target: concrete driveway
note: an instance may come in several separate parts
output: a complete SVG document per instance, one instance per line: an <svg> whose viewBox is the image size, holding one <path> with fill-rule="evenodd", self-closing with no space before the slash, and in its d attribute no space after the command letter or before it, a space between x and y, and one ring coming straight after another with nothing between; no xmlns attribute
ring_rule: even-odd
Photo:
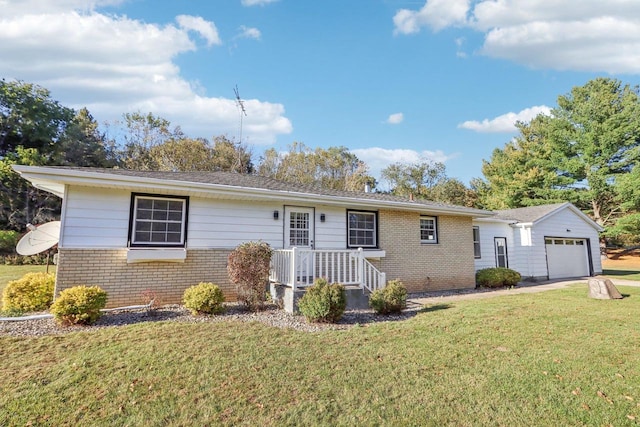
<svg viewBox="0 0 640 427"><path fill-rule="evenodd" d="M495 290L483 289L460 291L451 291L443 292L439 295L432 295L425 297L408 298L408 303L421 305L475 299L481 299L499 296L529 293L535 293L564 288L572 284L583 284L586 288L589 277L585 277L566 280L565 279L531 283L525 282L512 289L501 289ZM597 276L597 278L605 279L608 278L617 286L633 286L640 287L640 282L636 281Z"/></svg>

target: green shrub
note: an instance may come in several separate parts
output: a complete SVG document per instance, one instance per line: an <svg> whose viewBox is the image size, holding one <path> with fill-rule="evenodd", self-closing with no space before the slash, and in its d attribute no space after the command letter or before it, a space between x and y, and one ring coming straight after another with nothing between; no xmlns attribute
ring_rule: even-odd
<svg viewBox="0 0 640 427"><path fill-rule="evenodd" d="M41 254L26 256L16 254L0 255L0 264L9 265L47 265L47 258L46 254Z"/></svg>
<svg viewBox="0 0 640 427"><path fill-rule="evenodd" d="M337 283L329 284L325 279L317 278L313 285L308 288L303 296L298 302L298 309L309 322L334 323L340 319L346 308L346 293L344 285Z"/></svg>
<svg viewBox="0 0 640 427"><path fill-rule="evenodd" d="M223 294L219 287L212 283L201 282L197 285L192 286L186 289L183 295L183 302L186 308L190 310L194 315L201 314L218 314L224 311L223 303L225 299Z"/></svg>
<svg viewBox="0 0 640 427"><path fill-rule="evenodd" d="M27 273L22 278L9 282L4 289L2 299L4 311L25 312L46 310L50 307L53 300L55 280L55 274L39 273Z"/></svg>
<svg viewBox="0 0 640 427"><path fill-rule="evenodd" d="M266 290L269 278L270 264L272 254L272 250L268 244L263 242L246 242L235 248L229 255L227 268L230 279L236 286L238 301L242 303L250 310L255 311L263 309L265 305L266 297Z"/></svg>
<svg viewBox="0 0 640 427"><path fill-rule="evenodd" d="M16 246L19 240L20 235L17 231L9 230L0 230L0 254L14 254Z"/></svg>
<svg viewBox="0 0 640 427"><path fill-rule="evenodd" d="M369 304L377 314L384 314L399 313L406 307L407 291L401 280L393 280L388 282L387 287L375 291L370 295Z"/></svg>
<svg viewBox="0 0 640 427"><path fill-rule="evenodd" d="M521 279L521 275L516 271L506 268L499 267L495 268L488 268L476 271L476 282L478 286L492 288L502 287L506 286L511 287L516 285Z"/></svg>
<svg viewBox="0 0 640 427"><path fill-rule="evenodd" d="M78 324L89 325L94 323L100 318L101 314L100 310L105 307L107 300L107 293L98 286L76 286L62 291L52 305L50 311L58 322L64 325L71 325Z"/></svg>

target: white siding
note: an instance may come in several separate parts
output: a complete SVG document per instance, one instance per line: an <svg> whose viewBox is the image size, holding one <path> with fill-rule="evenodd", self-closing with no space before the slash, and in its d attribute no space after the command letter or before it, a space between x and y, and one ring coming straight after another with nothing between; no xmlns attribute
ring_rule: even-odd
<svg viewBox="0 0 640 427"><path fill-rule="evenodd" d="M99 188L77 187L71 187L67 190L62 228L64 234L61 237L61 247L68 248L118 248L125 247L127 243L130 205L130 192Z"/></svg>
<svg viewBox="0 0 640 427"><path fill-rule="evenodd" d="M315 227L316 249L346 249L346 209L336 207L318 206L315 211ZM325 214L325 223L321 222L320 218L321 214Z"/></svg>
<svg viewBox="0 0 640 427"><path fill-rule="evenodd" d="M283 248L284 207L282 203L270 202L233 201L190 197L188 217L187 248L193 249L214 248L234 249L238 244L248 241L262 240L275 248ZM68 188L66 197L62 231L61 248L122 248L127 246L131 197L131 192L123 190L92 188L75 186ZM322 206L315 206L315 240L317 249L346 248L346 210L342 208ZM273 219L273 213L276 209L279 213L278 220ZM320 214L325 214L325 222L321 222Z"/></svg>
<svg viewBox="0 0 640 427"><path fill-rule="evenodd" d="M473 221L473 226L479 227L481 251L481 258L475 258L475 270L496 267L496 257L494 243L494 237L503 237L507 239L507 251L509 267L515 269L514 262L514 246L513 231L509 224L502 222ZM472 233L471 229L468 233Z"/></svg>
<svg viewBox="0 0 640 427"><path fill-rule="evenodd" d="M584 238L589 240L590 246L590 254L593 265L594 274L600 274L602 271L602 267L599 249L599 241L598 232L569 208L566 208L538 223L532 228L532 242L535 247L542 250L536 250L535 265L536 276L547 276L547 267L544 237Z"/></svg>
<svg viewBox="0 0 640 427"><path fill-rule="evenodd" d="M513 234L513 246L511 250L510 262L511 260L510 268L519 272L523 278L535 277L533 271L532 264L530 261L535 255L536 248L533 247L531 243L531 227L523 227L515 224L510 226Z"/></svg>
<svg viewBox="0 0 640 427"><path fill-rule="evenodd" d="M283 206L275 203L263 203L236 201L226 201L191 197L189 203L189 212L187 242L187 248L233 248L244 242L261 240L276 248L282 248L283 240ZM279 210L279 219L275 220L272 215L275 210Z"/></svg>

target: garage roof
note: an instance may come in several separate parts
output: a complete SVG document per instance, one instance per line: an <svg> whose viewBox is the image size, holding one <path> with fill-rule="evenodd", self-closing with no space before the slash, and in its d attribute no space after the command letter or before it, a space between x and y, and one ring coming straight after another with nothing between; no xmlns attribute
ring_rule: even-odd
<svg viewBox="0 0 640 427"><path fill-rule="evenodd" d="M495 211L495 215L491 219L504 220L510 220L522 224L534 224L543 220L565 209L569 209L594 228L600 232L605 229L596 223L572 204L568 202L560 203L543 205Z"/></svg>

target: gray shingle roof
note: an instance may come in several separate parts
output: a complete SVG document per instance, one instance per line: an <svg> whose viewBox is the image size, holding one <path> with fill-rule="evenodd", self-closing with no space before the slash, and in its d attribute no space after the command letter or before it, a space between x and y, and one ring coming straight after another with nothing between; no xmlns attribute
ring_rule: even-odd
<svg viewBox="0 0 640 427"><path fill-rule="evenodd" d="M564 203L560 203L511 209L494 211L496 215L492 218L507 220L514 220L523 223L534 222L555 211L568 203Z"/></svg>
<svg viewBox="0 0 640 427"><path fill-rule="evenodd" d="M468 214L476 214L485 216L490 212L483 210L440 203L432 201L416 199L412 201L408 198L379 193L335 190L325 188L315 185L292 183L261 176L226 172L182 172L160 171L139 171L120 169L75 167L61 167L49 167L53 169L71 170L94 173L101 173L115 175L192 183L210 184L242 188L262 189L286 192L339 197L363 200L396 202L409 203L435 209L449 209Z"/></svg>

